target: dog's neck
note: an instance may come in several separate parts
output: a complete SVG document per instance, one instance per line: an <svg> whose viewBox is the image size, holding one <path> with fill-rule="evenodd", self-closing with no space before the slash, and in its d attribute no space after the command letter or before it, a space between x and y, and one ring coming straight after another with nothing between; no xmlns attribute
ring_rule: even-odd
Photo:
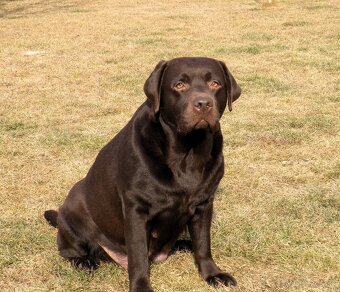
<svg viewBox="0 0 340 292"><path fill-rule="evenodd" d="M195 129L192 131L185 134L178 133L177 129L173 125L169 124L160 116L159 121L163 131L167 144L169 150L171 149L170 153L175 153L178 155L188 155L189 152L191 152L195 155L201 156L207 159L211 156L211 152L214 146L215 134L209 128L205 129Z"/></svg>
<svg viewBox="0 0 340 292"><path fill-rule="evenodd" d="M220 131L214 132L204 129L196 130L191 132L186 135L180 135L176 128L165 122L161 116L155 118L154 115L150 119L150 111L146 111L135 124L135 134L136 143L140 145L144 152L146 157L152 161L152 166L157 165L157 169L162 168L164 173L169 170L169 176L178 175L179 172L184 173L189 169L191 174L196 173L200 179L205 169L210 169L217 161L222 159L222 155L223 139Z"/></svg>

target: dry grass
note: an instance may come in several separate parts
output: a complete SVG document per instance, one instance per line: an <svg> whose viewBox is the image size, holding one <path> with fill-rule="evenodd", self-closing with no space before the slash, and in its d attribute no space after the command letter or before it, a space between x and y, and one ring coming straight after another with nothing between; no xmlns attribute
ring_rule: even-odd
<svg viewBox="0 0 340 292"><path fill-rule="evenodd" d="M340 181L339 40L339 2L335 0L275 1L274 5L264 6L254 1L142 1L21 0L1 0L0 5L0 167L0 290L5 291L126 291L128 286L126 273L113 264L104 264L93 274L75 270L57 254L54 230L45 223L41 215L45 209L57 207L63 200L73 183L84 176L99 149L124 125L144 98L142 90L143 82L159 60L181 56L204 55L225 60L243 88L243 94L231 113L226 113L223 119L227 171L217 194L215 218L212 231L214 256L221 267L235 275L240 284L234 291L339 291ZM156 291L211 291L199 277L190 254L173 255L167 262L151 266L151 280Z"/></svg>

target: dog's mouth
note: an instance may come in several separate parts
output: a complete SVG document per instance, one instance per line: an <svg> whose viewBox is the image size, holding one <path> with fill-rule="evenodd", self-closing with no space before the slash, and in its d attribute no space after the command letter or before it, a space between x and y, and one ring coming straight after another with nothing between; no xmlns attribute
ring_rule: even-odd
<svg viewBox="0 0 340 292"><path fill-rule="evenodd" d="M182 123L174 124L170 122L163 119L162 120L164 123L171 127L175 129L178 134L184 136L188 135L190 132L198 130L206 130L212 133L214 133L220 130L220 126L219 119L216 117L211 115L207 115L203 116L202 114L202 116L189 119L187 118L188 119L183 118Z"/></svg>
<svg viewBox="0 0 340 292"><path fill-rule="evenodd" d="M197 122L187 125L181 127L177 127L177 131L180 135L184 135L185 136L194 131L199 130L209 131L209 132L213 133L217 132L220 128L220 125L218 120L214 121L211 121L203 118Z"/></svg>
<svg viewBox="0 0 340 292"><path fill-rule="evenodd" d="M194 129L204 129L209 127L210 126L209 122L204 119L201 119L200 121L195 124Z"/></svg>
<svg viewBox="0 0 340 292"><path fill-rule="evenodd" d="M198 122L194 124L193 129L207 129L214 133L220 129L219 120L217 119L211 119L201 118Z"/></svg>

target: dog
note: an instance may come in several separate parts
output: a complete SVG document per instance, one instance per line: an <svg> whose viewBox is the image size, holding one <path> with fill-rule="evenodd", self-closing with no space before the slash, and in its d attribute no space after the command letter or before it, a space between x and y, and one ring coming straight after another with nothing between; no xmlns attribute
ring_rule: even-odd
<svg viewBox="0 0 340 292"><path fill-rule="evenodd" d="M241 95L241 89L226 66L224 62L204 57L185 57L159 62L145 83L144 89L147 99L137 110L129 122L99 153L85 178L76 183L70 191L59 211L49 210L44 213L45 220L58 229L57 244L60 255L78 266L90 269L95 268L101 259L108 257L128 271L130 291L153 291L149 279L149 261L161 261L166 259L179 238L185 230L189 231L195 262L202 278L211 285L235 286L237 283L233 276L220 270L212 258L211 249L210 229L212 220L214 194L224 173L223 140L219 121L226 107L231 111L233 102Z"/></svg>

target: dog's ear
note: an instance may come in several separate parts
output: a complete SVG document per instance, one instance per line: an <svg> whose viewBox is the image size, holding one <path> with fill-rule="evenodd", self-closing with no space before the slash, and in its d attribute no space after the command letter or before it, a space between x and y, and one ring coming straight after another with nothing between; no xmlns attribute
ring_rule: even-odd
<svg viewBox="0 0 340 292"><path fill-rule="evenodd" d="M144 85L144 91L149 100L151 101L154 112L156 115L159 111L160 103L161 87L163 74L166 67L167 63L166 61L160 61L156 66L155 68L149 77L146 81Z"/></svg>
<svg viewBox="0 0 340 292"><path fill-rule="evenodd" d="M229 111L232 111L232 103L236 100L238 99L241 94L241 89L232 75L228 69L224 62L220 61L219 62L224 72L224 77L228 88L227 89L227 99L228 107Z"/></svg>

